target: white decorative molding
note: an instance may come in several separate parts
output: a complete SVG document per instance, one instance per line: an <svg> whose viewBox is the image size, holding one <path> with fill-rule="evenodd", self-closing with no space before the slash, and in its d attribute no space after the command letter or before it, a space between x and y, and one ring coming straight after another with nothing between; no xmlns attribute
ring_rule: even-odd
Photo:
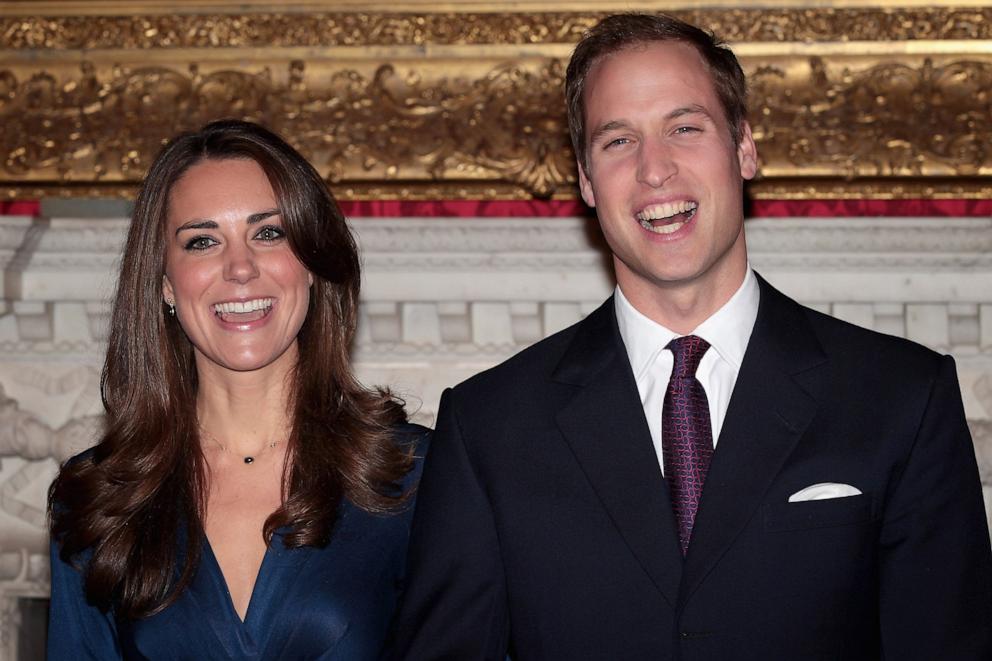
<svg viewBox="0 0 992 661"><path fill-rule="evenodd" d="M20 410L16 401L6 396L2 384L0 384L0 456L14 456L34 461L51 458L61 462L89 446L98 434L102 420L101 416L83 414L75 410L71 419L58 429L53 429L30 413ZM9 490L15 478L9 478L0 487L0 510L9 511L5 500L12 495ZM44 525L44 513L39 516L32 516L29 522ZM27 464L24 470L34 464ZM12 380L19 381L15 375Z"/></svg>
<svg viewBox="0 0 992 661"><path fill-rule="evenodd" d="M352 356L364 382L388 385L406 399L414 419L431 425L441 391L591 313L612 290L611 262L594 221L586 218L382 218L352 220L363 254L364 277L359 329ZM46 594L45 490L59 462L91 444L100 430L99 370L102 362L113 287L127 219L58 218L40 222L21 217L0 217L0 272L5 296L0 305L0 470L0 655L10 652L18 617L16 598ZM853 219L750 219L746 225L752 265L776 286L812 307L870 328L913 339L955 356L988 502L992 506L992 219L861 218Z"/></svg>
<svg viewBox="0 0 992 661"><path fill-rule="evenodd" d="M49 563L47 553L32 553L24 548L0 551L0 660L12 660L19 659L18 630L20 629L22 612L20 600L25 598L34 599L45 599L49 593Z"/></svg>
<svg viewBox="0 0 992 661"><path fill-rule="evenodd" d="M946 258L959 255L969 255L983 259L988 264L992 255L992 219L978 218L773 218L748 220L746 225L749 245L753 251L780 254L796 253L846 255L870 254L888 256L903 255L907 256L928 255Z"/></svg>

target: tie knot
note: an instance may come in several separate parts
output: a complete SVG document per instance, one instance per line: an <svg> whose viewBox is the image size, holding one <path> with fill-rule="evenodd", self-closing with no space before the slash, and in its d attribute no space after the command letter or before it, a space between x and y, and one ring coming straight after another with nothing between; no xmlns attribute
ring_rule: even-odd
<svg viewBox="0 0 992 661"><path fill-rule="evenodd" d="M692 335L675 338L665 347L672 351L674 358L673 370L672 374L673 378L693 378L703 356L711 345L700 337Z"/></svg>

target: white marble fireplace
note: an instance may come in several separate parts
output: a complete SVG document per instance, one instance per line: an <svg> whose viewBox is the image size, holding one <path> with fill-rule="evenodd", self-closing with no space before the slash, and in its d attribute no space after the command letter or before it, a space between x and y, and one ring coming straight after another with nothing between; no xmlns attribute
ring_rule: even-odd
<svg viewBox="0 0 992 661"><path fill-rule="evenodd" d="M414 419L430 425L442 390L584 316L602 302L613 286L593 221L582 218L367 218L352 221L364 254L365 274L360 332L353 355L365 382L390 385L406 399ZM36 621L48 589L45 498L58 462L91 444L100 424L99 376L119 250L127 223L127 218L25 217L0 217L0 253L3 299L0 312L0 659L28 658L37 643L21 632L21 622ZM776 286L806 304L861 325L915 340L956 357L966 410L976 445L988 508L992 509L992 218L754 219L747 222L752 265Z"/></svg>

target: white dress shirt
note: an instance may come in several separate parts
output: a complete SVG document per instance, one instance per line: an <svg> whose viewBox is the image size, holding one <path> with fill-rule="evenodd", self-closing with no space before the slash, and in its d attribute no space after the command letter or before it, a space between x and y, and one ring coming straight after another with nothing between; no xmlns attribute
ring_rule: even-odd
<svg viewBox="0 0 992 661"><path fill-rule="evenodd" d="M716 446L729 403L757 315L760 292L756 278L748 265L743 284L724 305L689 334L701 337L711 345L701 360L695 375L706 392L709 407L714 447ZM662 453L662 415L663 401L673 367L673 353L665 348L678 334L651 320L642 314L626 299L618 286L615 292L615 309L620 333L624 343L636 382L659 465L664 473Z"/></svg>

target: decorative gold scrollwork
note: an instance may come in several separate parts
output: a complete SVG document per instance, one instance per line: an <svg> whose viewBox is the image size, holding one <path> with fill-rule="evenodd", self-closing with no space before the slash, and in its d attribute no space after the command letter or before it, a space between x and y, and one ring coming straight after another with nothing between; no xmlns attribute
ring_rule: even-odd
<svg viewBox="0 0 992 661"><path fill-rule="evenodd" d="M281 132L310 159L344 197L574 197L576 173L561 99L563 68L571 45L600 15L587 12L328 12L162 13L126 15L0 17L0 124L0 196L13 197L37 194L129 194L166 138L221 116L258 120ZM989 197L992 190L992 54L975 39L992 39L992 8L740 8L726 7L674 11L734 41L751 82L751 121L761 157L761 178L751 189L758 196L808 197L853 196L894 197L926 194ZM880 34L895 45L913 42L914 47L877 48Z"/></svg>
<svg viewBox="0 0 992 661"><path fill-rule="evenodd" d="M373 12L313 11L302 13L278 13L263 10L246 13L164 13L147 15L89 16L0 16L0 30L6 49L65 49L151 48L162 49L248 47L255 48L351 46L444 45L527 45L575 42L607 12L572 11L464 12ZM992 8L920 7L716 7L665 12L711 30L730 42L832 42L838 41L992 39Z"/></svg>

